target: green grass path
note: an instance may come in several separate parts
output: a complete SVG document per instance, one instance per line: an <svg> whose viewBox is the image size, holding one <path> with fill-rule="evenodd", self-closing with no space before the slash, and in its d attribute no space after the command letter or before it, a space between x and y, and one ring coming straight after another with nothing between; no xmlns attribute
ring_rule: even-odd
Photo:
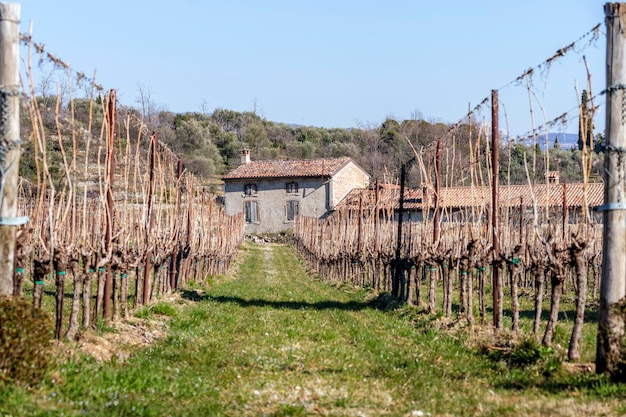
<svg viewBox="0 0 626 417"><path fill-rule="evenodd" d="M179 416L414 416L424 415L588 415L604 409L601 401L582 401L569 395L547 394L534 390L518 391L496 387L493 382L494 364L464 347L462 343L432 330L420 330L404 317L375 309L366 300L366 292L349 288L336 288L310 278L303 269L292 248L287 246L247 244L242 248L243 256L235 277L221 278L173 319L167 338L150 347L139 351L126 361L101 365L90 359L69 363L58 369L58 378L35 393L17 390L0 395L0 404L5 400L6 408L0 407L0 415ZM607 416L615 408L607 406Z"/></svg>

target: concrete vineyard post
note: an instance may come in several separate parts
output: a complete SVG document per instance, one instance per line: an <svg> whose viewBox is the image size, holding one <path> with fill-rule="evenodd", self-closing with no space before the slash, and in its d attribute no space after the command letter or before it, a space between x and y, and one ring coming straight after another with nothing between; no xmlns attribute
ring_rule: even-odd
<svg viewBox="0 0 626 417"><path fill-rule="evenodd" d="M602 278L600 292L600 305L597 344L596 369L598 373L608 373L622 380L626 380L623 368L626 363L622 345L625 327L624 313L620 313L626 294L626 200L624 181L626 170L624 158L626 151L626 122L623 116L625 110L626 92L626 3L607 3L604 7L607 30L607 68L606 81L607 85L606 142L604 165L605 203L603 207L603 221L604 225Z"/></svg>
<svg viewBox="0 0 626 417"><path fill-rule="evenodd" d="M16 225L22 222L17 217L17 189L20 152L19 141L19 28L20 4L12 3L0 3L0 154L1 176L0 235L0 295L11 295L13 291L13 284L15 249Z"/></svg>

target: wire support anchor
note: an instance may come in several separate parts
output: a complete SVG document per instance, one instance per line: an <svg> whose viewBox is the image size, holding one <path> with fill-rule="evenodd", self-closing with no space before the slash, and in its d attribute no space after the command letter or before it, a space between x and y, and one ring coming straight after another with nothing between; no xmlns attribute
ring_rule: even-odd
<svg viewBox="0 0 626 417"><path fill-rule="evenodd" d="M602 146L602 150L605 151L612 153L620 154L620 156L624 154L626 154L626 147L610 145L611 144Z"/></svg>
<svg viewBox="0 0 626 417"><path fill-rule="evenodd" d="M597 206L597 211L609 211L626 210L626 203L622 202L614 202L612 203L607 203L601 206Z"/></svg>
<svg viewBox="0 0 626 417"><path fill-rule="evenodd" d="M18 217L0 217L0 226L20 226L28 223L30 217L26 216L20 216Z"/></svg>
<svg viewBox="0 0 626 417"><path fill-rule="evenodd" d="M598 95L602 95L612 93L614 93L621 90L625 90L626 88L626 84L619 83L619 84L612 85L601 91Z"/></svg>

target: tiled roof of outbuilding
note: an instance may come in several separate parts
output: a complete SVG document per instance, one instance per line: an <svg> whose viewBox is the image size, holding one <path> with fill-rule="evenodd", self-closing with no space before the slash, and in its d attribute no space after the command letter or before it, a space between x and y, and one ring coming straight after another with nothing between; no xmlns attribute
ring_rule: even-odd
<svg viewBox="0 0 626 417"><path fill-rule="evenodd" d="M365 209L374 208L376 204L376 199L375 184L367 188L354 189L333 209L336 211L347 209L352 210L359 209L360 205ZM379 184L378 199L378 207L382 209L398 208L398 200L400 192L400 187L394 184ZM406 210L417 210L422 208L422 194L421 190L406 188L404 195L404 201L403 205Z"/></svg>
<svg viewBox="0 0 626 417"><path fill-rule="evenodd" d="M520 201L526 206L532 206L534 198L539 206L563 206L563 194L565 189L566 204L570 207L581 207L583 203L584 189L582 183L563 183L561 184L539 184L532 187L521 185L501 186L499 196L500 206L505 207L520 206ZM441 189L441 206L454 208L491 205L492 191L490 187L451 187ZM587 206L596 207L603 204L604 196L604 183L588 183L587 188Z"/></svg>
<svg viewBox="0 0 626 417"><path fill-rule="evenodd" d="M568 184L542 184L531 187L524 185L500 186L499 202L501 207L512 207L519 206L521 202L526 207L533 205L533 196L539 206L545 206L560 207L563 203L563 193L565 189L566 203L568 207L581 207L584 203L584 187L582 183L570 183ZM441 189L440 202L440 208L457 208L491 206L492 192L490 187L445 187ZM361 204L364 209L373 209L376 204L376 197L375 186L373 185L366 189L354 189L336 206L334 210L358 210ZM404 198L404 209L409 210L420 210L426 207L434 208L434 190L429 189L424 196L423 190L406 188ZM400 190L398 186L385 184L379 184L378 193L378 207L382 209L398 209L398 205ZM604 198L604 183L588 183L587 188L587 205L594 208L603 204Z"/></svg>
<svg viewBox="0 0 626 417"><path fill-rule="evenodd" d="M306 160L296 160L286 161L282 160L252 161L247 164L241 165L224 176L224 180L263 178L313 177L331 176L352 160L348 157L340 157L338 158L325 158Z"/></svg>

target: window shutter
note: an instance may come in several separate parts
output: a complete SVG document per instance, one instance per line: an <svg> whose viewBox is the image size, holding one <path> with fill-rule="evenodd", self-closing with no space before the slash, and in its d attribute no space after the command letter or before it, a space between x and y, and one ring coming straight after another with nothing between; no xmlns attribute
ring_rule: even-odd
<svg viewBox="0 0 626 417"><path fill-rule="evenodd" d="M258 222L258 205L256 201L249 201L245 202L245 219L246 223L254 223Z"/></svg>
<svg viewBox="0 0 626 417"><path fill-rule="evenodd" d="M299 209L299 202L297 201L288 201L286 207L286 213L287 221L294 221L296 216L298 215Z"/></svg>

